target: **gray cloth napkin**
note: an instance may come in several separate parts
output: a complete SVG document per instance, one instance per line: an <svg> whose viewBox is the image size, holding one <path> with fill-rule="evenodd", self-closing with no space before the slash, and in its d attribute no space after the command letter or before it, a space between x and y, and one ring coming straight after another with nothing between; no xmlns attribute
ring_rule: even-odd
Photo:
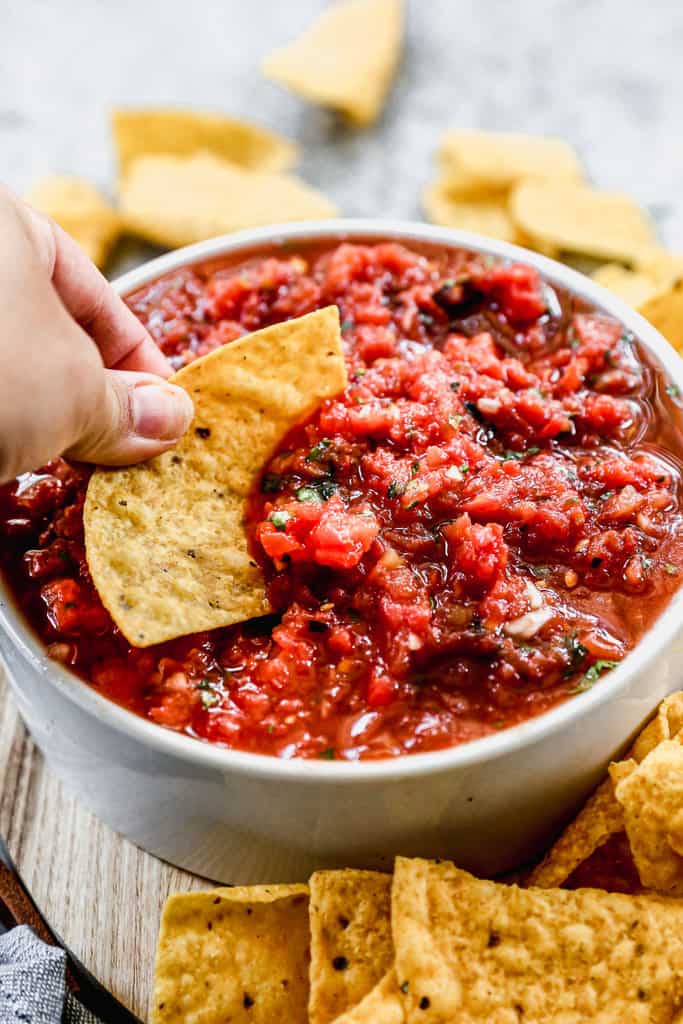
<svg viewBox="0 0 683 1024"><path fill-rule="evenodd" d="M97 1018L81 1005L67 990L65 980L66 954L61 948L50 946L39 940L29 926L21 925L0 936L0 1024L99 1024Z"/></svg>

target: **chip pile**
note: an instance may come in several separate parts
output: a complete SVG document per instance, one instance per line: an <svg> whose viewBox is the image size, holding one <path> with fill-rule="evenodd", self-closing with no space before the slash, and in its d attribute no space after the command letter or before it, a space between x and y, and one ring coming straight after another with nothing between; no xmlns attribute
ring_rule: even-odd
<svg viewBox="0 0 683 1024"><path fill-rule="evenodd" d="M595 1021L604 1024L675 1024L683 1019L683 896L683 691L667 698L633 745L627 758L610 766L610 775L522 886L478 879L448 862L397 857L393 875L351 869L315 872L307 886L257 886L175 895L165 905L159 940L151 1017L153 1024L174 1024L181 1021L316 1024L482 1024L486 1022L544 1024ZM627 893L573 885L574 874L617 835L627 838L640 881Z"/></svg>
<svg viewBox="0 0 683 1024"><path fill-rule="evenodd" d="M236 230L283 222L331 218L339 214L334 204L289 171L299 158L296 145L269 130L249 122L209 112L162 108L114 109L111 125L119 168L117 209L110 205L92 184L81 179L50 176L35 183L25 199L52 218L77 240L97 266L104 267L117 240L125 232L164 248L175 248ZM313 103L329 107L356 126L370 125L380 115L400 62L404 32L404 0L340 0L328 7L300 38L272 53L263 62L263 73Z"/></svg>
<svg viewBox="0 0 683 1024"><path fill-rule="evenodd" d="M636 882L628 887L637 891L671 897L683 897L683 691L672 694L662 702L655 717L637 738L626 758L611 764L607 778L529 877L529 884L540 887L573 884L575 879L579 882L596 858L613 843L630 869L629 874ZM610 876L609 859L604 875L608 888L623 888L623 878Z"/></svg>
<svg viewBox="0 0 683 1024"><path fill-rule="evenodd" d="M423 207L427 218L435 224L457 228L519 244L572 264L589 261L595 266L591 277L641 312L679 351L683 351L683 258L658 245L655 226L648 215L628 195L597 189L587 182L577 154L565 141L557 138L508 133L448 131L444 134L437 152L437 177L423 192Z"/></svg>
<svg viewBox="0 0 683 1024"><path fill-rule="evenodd" d="M118 205L112 206L93 185L81 179L50 176L35 183L25 197L32 205L51 217L78 241L96 265L104 268L114 245L124 232L165 248L173 248L239 229L278 222L336 217L338 210L331 201L289 171L299 155L293 143L258 125L208 112L154 108L114 110L112 117L112 131L118 159Z"/></svg>

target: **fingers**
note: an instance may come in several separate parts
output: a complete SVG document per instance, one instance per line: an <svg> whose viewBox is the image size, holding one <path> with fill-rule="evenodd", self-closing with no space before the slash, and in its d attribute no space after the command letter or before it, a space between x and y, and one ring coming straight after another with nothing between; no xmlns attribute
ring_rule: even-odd
<svg viewBox="0 0 683 1024"><path fill-rule="evenodd" d="M165 377L170 376L172 369L147 331L76 242L55 223L27 206L26 210L33 230L37 233L41 250L51 264L49 268L54 286L68 312L89 335L98 347L105 365L111 368L152 373Z"/></svg>
<svg viewBox="0 0 683 1024"><path fill-rule="evenodd" d="M65 454L77 460L108 465L125 465L145 460L166 450L175 444L189 426L194 413L192 400L182 388L168 383L160 377L144 373L104 370L104 394L96 406L81 436Z"/></svg>

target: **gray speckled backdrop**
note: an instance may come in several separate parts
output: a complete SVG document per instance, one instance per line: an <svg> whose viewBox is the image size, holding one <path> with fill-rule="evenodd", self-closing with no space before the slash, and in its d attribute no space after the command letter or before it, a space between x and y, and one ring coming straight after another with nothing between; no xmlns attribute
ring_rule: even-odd
<svg viewBox="0 0 683 1024"><path fill-rule="evenodd" d="M346 215L419 216L419 191L430 175L432 150L445 126L559 133L576 145L596 184L627 190L652 210L667 243L683 249L683 0L409 0L408 36L404 63L382 121L370 131L345 130L331 114L308 105L260 77L259 59L275 46L288 41L324 4L323 0L22 0L0 0L0 177L19 191L34 177L52 171L83 174L109 188L113 169L106 111L111 105L145 103L209 106L257 120L299 140L304 152L301 174L332 197Z"/></svg>

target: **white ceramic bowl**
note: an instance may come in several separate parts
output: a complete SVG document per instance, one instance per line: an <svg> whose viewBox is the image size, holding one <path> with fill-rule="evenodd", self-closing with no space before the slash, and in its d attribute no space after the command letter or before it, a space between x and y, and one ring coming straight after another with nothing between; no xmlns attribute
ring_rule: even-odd
<svg viewBox="0 0 683 1024"><path fill-rule="evenodd" d="M226 882L303 880L315 866L346 865L388 868L395 853L449 857L478 872L503 871L523 861L562 821L594 785L608 760L621 748L662 697L682 683L683 590L679 592L633 652L597 686L540 717L492 736L452 749L369 763L283 760L215 747L163 729L113 704L47 656L4 588L0 588L0 649L22 715L53 770L104 821L150 852L194 872ZM372 237L460 246L533 265L547 278L622 321L641 340L683 392L683 363L649 323L589 279L544 257L502 242L422 224L360 220L295 224L232 234L165 255L122 277L115 286L124 295L181 266L282 241L339 240Z"/></svg>

